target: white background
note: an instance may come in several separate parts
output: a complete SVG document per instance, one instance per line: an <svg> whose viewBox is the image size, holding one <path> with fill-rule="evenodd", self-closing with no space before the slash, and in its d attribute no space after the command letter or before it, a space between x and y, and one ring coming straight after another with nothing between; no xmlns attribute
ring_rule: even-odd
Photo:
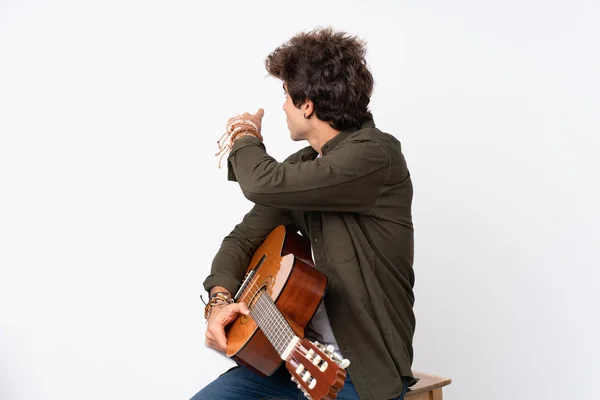
<svg viewBox="0 0 600 400"><path fill-rule="evenodd" d="M356 34L368 41L368 60L376 81L371 107L378 127L400 138L414 181L416 300L415 370L446 376L455 382L444 391L448 400L561 399L597 399L600 370L599 177L599 6L593 1L383 2L333 1L260 2L135 1L0 1L0 399L187 399L232 364L204 346L204 324L199 294L220 241L252 206L217 167L216 142L228 117L244 111L266 110L263 133L270 153L280 160L305 144L291 142L286 128L281 83L266 76L263 62L268 53L299 31L327 25Z"/></svg>

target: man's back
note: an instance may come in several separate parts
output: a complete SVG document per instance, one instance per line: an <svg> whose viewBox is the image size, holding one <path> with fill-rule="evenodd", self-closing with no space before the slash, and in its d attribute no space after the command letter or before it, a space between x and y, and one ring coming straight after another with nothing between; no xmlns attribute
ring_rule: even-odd
<svg viewBox="0 0 600 400"><path fill-rule="evenodd" d="M411 214L412 186L409 173L397 139L366 123L367 127L356 132L342 134L347 136L331 146L330 155L346 140L379 142L389 156L383 163L387 164L384 180L379 174L364 184L363 191L377 190L378 194L366 213L305 211L292 209L291 214L295 224L303 235L310 238L313 249L316 267L328 276L329 283L325 304L331 325L342 355L352 361L350 368L354 383L362 398L391 398L402 388L402 376L412 377L410 367L412 360L412 338L415 328L413 287L414 283L413 260L413 231ZM289 162L305 162L316 156L315 152L308 146L289 158ZM361 197L374 197L357 190L354 201L362 202Z"/></svg>

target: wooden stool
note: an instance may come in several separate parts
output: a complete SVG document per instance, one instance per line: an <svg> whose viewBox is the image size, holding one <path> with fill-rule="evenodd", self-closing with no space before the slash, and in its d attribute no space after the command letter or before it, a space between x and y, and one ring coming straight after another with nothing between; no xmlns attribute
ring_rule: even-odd
<svg viewBox="0 0 600 400"><path fill-rule="evenodd" d="M416 372L414 372L414 376L420 380L407 391L405 398L412 400L442 400L442 388L450 384L452 379Z"/></svg>

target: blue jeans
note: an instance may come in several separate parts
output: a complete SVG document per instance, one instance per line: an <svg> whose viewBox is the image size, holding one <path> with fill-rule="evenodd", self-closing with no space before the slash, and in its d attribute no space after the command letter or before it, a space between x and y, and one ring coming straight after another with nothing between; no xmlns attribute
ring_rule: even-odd
<svg viewBox="0 0 600 400"><path fill-rule="evenodd" d="M215 380L198 392L191 400L275 400L296 400L305 399L303 393L298 390L295 383L290 380L290 375L285 366L281 366L272 376L263 378L244 367L235 367L220 376ZM337 400L358 400L359 398L348 373L346 379L344 386L337 396ZM402 394L394 400L403 400L408 386L405 382Z"/></svg>

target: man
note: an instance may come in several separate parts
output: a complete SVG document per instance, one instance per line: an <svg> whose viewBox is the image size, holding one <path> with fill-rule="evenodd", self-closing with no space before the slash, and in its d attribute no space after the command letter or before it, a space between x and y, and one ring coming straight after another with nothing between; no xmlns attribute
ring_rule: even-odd
<svg viewBox="0 0 600 400"><path fill-rule="evenodd" d="M266 58L266 68L271 75L282 80L286 98L284 107L292 141L306 140L310 144L280 164L266 153L261 134L262 109L253 115L246 113L241 118L230 120L228 127L234 126L228 160L229 179L238 182L244 195L256 205L223 241L203 287L212 294L206 313L208 320L206 344L220 351L227 349L224 327L235 319L238 313L249 313L246 304L231 304L230 296L237 291L253 253L271 231L278 225L286 225L310 239L316 268L328 277L328 288L324 300L307 329L307 337L334 345L351 362L344 387L338 394L338 399L402 399L408 386L416 383L411 371L413 355L412 344L415 322L413 311L413 232L411 212L412 184L399 141L376 128L368 107L374 80L366 65L364 43L355 37L327 28L299 34L275 50ZM221 376L194 396L193 400L222 399L298 398L298 392L284 366L270 377L262 378L243 367L236 367Z"/></svg>

